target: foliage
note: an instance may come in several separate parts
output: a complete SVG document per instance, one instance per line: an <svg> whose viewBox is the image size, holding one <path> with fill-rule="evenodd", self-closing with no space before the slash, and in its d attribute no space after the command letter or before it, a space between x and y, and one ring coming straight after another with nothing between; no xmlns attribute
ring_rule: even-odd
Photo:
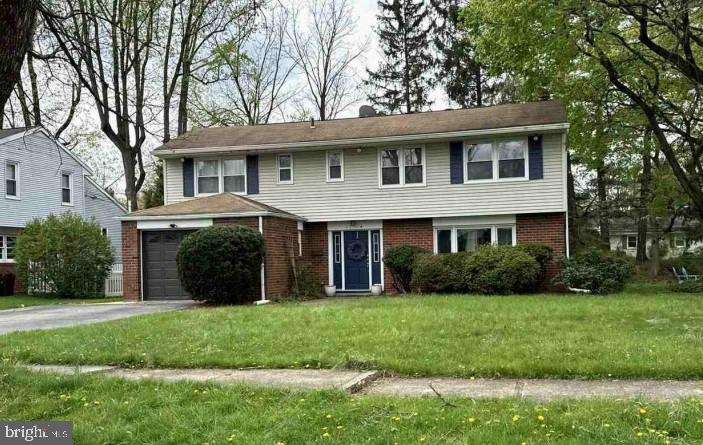
<svg viewBox="0 0 703 445"><path fill-rule="evenodd" d="M73 299L59 298L48 295L37 295L15 294L0 299L0 310L38 306L57 305L91 304L98 303L102 303L123 302L123 297L106 297L102 295L91 296L87 298Z"/></svg>
<svg viewBox="0 0 703 445"><path fill-rule="evenodd" d="M164 174L163 169L165 168L163 160L158 160L155 164L152 177L142 191L143 199L143 208L150 208L164 205Z"/></svg>
<svg viewBox="0 0 703 445"><path fill-rule="evenodd" d="M465 252L459 253L431 255L421 255L417 257L413 274L412 288L428 292L446 293L453 292L465 292L465 267L467 260L471 253Z"/></svg>
<svg viewBox="0 0 703 445"><path fill-rule="evenodd" d="M548 265L554 258L554 253L552 248L546 244L538 243L525 243L517 245L517 248L523 251L536 260L540 267L540 275L536 284L538 288L543 284L546 274Z"/></svg>
<svg viewBox="0 0 703 445"><path fill-rule="evenodd" d="M690 280L681 282L677 282L673 287L673 290L677 292L703 294L703 279L699 278L698 280Z"/></svg>
<svg viewBox="0 0 703 445"><path fill-rule="evenodd" d="M177 255L178 273L184 289L196 300L225 304L232 304L250 302L255 300L260 277L260 268L264 253L264 244L262 236L259 232L241 226L217 225L202 229L188 235L182 242Z"/></svg>
<svg viewBox="0 0 703 445"><path fill-rule="evenodd" d="M309 300L319 298L321 297L321 285L317 282L309 264L303 263L298 261L296 264L295 276L293 276L294 272L291 267L290 288L291 290L290 297L296 300Z"/></svg>
<svg viewBox="0 0 703 445"><path fill-rule="evenodd" d="M408 113L421 111L430 104L429 95L433 81L431 77L433 58L430 51L431 29L429 22L429 9L422 1L412 0L382 0L378 2L380 12L377 18L376 32L382 49L383 58L376 72L367 69L368 79L365 84L373 89L369 97L371 102L390 114L401 112Z"/></svg>
<svg viewBox="0 0 703 445"><path fill-rule="evenodd" d="M390 248L386 251L383 259L384 263L391 273L393 280L393 284L396 290L402 293L410 292L411 288L413 273L416 260L420 255L428 253L426 250L416 246L408 245L398 245Z"/></svg>
<svg viewBox="0 0 703 445"><path fill-rule="evenodd" d="M562 261L563 265L560 281L565 285L571 288L590 290L592 294L607 294L622 291L626 282L634 272L634 266L631 260L623 255L617 255L594 248L581 254Z"/></svg>
<svg viewBox="0 0 703 445"><path fill-rule="evenodd" d="M103 235L100 227L93 221L88 221L73 213L65 213L59 216L51 215L44 219L35 219L26 225L18 238L15 250L16 267L21 280L26 287L31 287L34 293L43 293L54 294L61 298L83 298L102 293L104 282L110 272L114 260L109 239Z"/></svg>

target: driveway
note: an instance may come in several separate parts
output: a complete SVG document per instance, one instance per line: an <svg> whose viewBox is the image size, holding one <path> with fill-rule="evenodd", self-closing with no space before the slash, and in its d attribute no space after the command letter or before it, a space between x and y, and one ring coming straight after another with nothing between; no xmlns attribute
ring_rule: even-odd
<svg viewBox="0 0 703 445"><path fill-rule="evenodd" d="M153 313L181 310L196 306L193 301L179 301L177 302L142 303L117 303L39 306L17 309L13 309L0 311L0 334L19 331L42 329L50 329L75 325L95 323Z"/></svg>

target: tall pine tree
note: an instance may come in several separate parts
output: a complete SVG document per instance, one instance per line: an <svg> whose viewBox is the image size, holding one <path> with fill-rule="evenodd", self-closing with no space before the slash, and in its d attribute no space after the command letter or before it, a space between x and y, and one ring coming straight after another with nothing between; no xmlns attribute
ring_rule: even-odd
<svg viewBox="0 0 703 445"><path fill-rule="evenodd" d="M432 70L433 66L433 57L431 51L431 23L429 10L423 1L407 0L379 0L378 4L380 12L377 19L376 31L384 58L376 72L367 69L368 79L364 82L374 90L368 97L373 104L389 113L409 113L419 111L431 104L428 97L433 84Z"/></svg>

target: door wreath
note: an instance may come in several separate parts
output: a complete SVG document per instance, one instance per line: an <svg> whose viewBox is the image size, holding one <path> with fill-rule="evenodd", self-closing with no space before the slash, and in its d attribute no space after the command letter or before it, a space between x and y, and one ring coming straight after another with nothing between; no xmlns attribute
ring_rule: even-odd
<svg viewBox="0 0 703 445"><path fill-rule="evenodd" d="M367 252L367 248L366 243L360 240L353 240L348 244L347 249L347 253L348 257L352 260L361 260L366 256Z"/></svg>

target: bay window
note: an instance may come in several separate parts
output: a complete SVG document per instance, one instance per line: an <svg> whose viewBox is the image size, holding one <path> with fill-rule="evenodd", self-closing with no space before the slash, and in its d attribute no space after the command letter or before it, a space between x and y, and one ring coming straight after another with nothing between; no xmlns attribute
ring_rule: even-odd
<svg viewBox="0 0 703 445"><path fill-rule="evenodd" d="M528 170L527 141L522 139L500 140L488 142L465 144L464 151L464 174L465 182L478 181L492 181L516 179L524 179L528 177Z"/></svg>
<svg viewBox="0 0 703 445"><path fill-rule="evenodd" d="M459 226L435 228L435 253L443 253L472 252L485 245L515 245L515 225L509 225L499 226L497 225L473 227L465 227Z"/></svg>
<svg viewBox="0 0 703 445"><path fill-rule="evenodd" d="M419 185L423 185L425 181L425 174L424 147L412 147L410 148L384 149L379 151L380 165L380 186L386 186Z"/></svg>

